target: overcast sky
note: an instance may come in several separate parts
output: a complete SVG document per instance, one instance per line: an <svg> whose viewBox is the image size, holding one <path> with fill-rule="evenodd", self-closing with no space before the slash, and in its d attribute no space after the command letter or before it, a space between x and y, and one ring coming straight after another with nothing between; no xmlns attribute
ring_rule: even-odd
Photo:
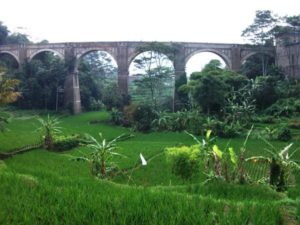
<svg viewBox="0 0 300 225"><path fill-rule="evenodd" d="M45 39L51 42L101 41L181 41L235 43L244 43L240 35L243 29L253 22L256 10L263 10L268 9L280 15L296 15L300 13L300 4L299 0L274 0L272 1L262 0L159 0L40 0L0 0L0 20L11 30L27 33L33 41L39 41Z"/></svg>
<svg viewBox="0 0 300 225"><path fill-rule="evenodd" d="M11 31L24 33L28 34L32 41L37 42L45 39L52 43L59 42L117 41L168 41L191 42L232 43L246 43L241 36L242 31L253 22L256 10L270 10L281 16L288 15L300 15L300 0L199 0L76 0L0 0L0 19ZM199 71L212 59L218 59L222 62L221 58L211 53L201 53L192 57L185 67L188 75L194 71Z"/></svg>

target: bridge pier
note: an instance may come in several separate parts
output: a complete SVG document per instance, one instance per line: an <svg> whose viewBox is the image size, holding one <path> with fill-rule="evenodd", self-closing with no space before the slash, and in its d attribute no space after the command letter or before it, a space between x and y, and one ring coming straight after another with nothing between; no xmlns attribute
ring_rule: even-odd
<svg viewBox="0 0 300 225"><path fill-rule="evenodd" d="M70 110L73 114L77 114L81 113L81 102L80 95L79 78L78 76L79 74L77 66L78 66L78 60L75 53L74 48L72 45L67 45L64 53L65 61L68 67L68 74L65 81L64 86L64 104L66 108Z"/></svg>
<svg viewBox="0 0 300 225"><path fill-rule="evenodd" d="M128 80L129 72L128 47L125 45L120 44L117 48L117 57L116 59L118 67L118 85L120 93L126 95L128 94Z"/></svg>
<svg viewBox="0 0 300 225"><path fill-rule="evenodd" d="M69 74L66 78L64 86L64 97L65 107L71 110L73 114L77 114L81 113L81 107L80 92L79 83L78 72L74 72L74 73Z"/></svg>
<svg viewBox="0 0 300 225"><path fill-rule="evenodd" d="M230 69L236 72L239 72L241 68L242 63L241 60L241 48L238 46L233 46L231 49L231 67Z"/></svg>
<svg viewBox="0 0 300 225"><path fill-rule="evenodd" d="M181 109L184 107L185 101L184 99L180 98L180 96L178 93L178 88L182 85L186 83L187 79L185 69L186 65L186 61L185 50L184 46L182 45L177 44L175 47L176 47L176 53L174 59L175 80L174 96L173 105L173 111L176 111Z"/></svg>

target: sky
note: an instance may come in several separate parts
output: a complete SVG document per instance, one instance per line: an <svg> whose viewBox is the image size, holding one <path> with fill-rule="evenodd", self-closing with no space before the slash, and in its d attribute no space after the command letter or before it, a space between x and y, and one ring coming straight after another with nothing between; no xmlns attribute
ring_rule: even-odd
<svg viewBox="0 0 300 225"><path fill-rule="evenodd" d="M45 39L52 43L61 42L115 41L163 41L229 43L246 43L241 36L242 31L253 22L256 10L270 10L279 15L300 15L300 4L298 0L216 0L96 0L0 0L0 19L11 31L25 33L35 42Z"/></svg>

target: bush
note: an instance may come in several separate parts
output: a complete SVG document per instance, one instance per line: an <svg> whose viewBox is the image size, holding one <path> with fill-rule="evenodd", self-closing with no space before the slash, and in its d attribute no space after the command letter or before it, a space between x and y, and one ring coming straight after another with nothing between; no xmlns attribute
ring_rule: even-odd
<svg viewBox="0 0 300 225"><path fill-rule="evenodd" d="M242 131L242 128L239 123L234 123L228 124L218 121L218 122L213 130L213 132L217 134L217 136L224 138L231 138L239 136Z"/></svg>
<svg viewBox="0 0 300 225"><path fill-rule="evenodd" d="M265 113L269 115L279 116L283 116L288 117L295 115L298 111L298 106L300 109L300 103L294 98L288 98L286 99L281 99L269 107L265 110Z"/></svg>
<svg viewBox="0 0 300 225"><path fill-rule="evenodd" d="M155 119L152 122L152 127L154 130L167 131L181 131L186 130L191 133L196 135L200 135L202 133L203 129L204 120L203 115L200 111L196 110L181 110L183 111L179 111L170 113L164 111L162 112L158 112Z"/></svg>
<svg viewBox="0 0 300 225"><path fill-rule="evenodd" d="M105 106L101 100L96 100L95 98L91 97L90 104L90 110L94 111L98 111L106 108L105 107Z"/></svg>
<svg viewBox="0 0 300 225"><path fill-rule="evenodd" d="M116 125L121 125L123 122L124 118L123 113L118 110L118 109L113 107L110 113L111 118L111 122Z"/></svg>
<svg viewBox="0 0 300 225"><path fill-rule="evenodd" d="M276 120L274 116L267 115L265 116L257 116L252 119L253 122L261 123L272 124L276 122Z"/></svg>
<svg viewBox="0 0 300 225"><path fill-rule="evenodd" d="M147 105L141 105L136 107L135 111L133 111L133 115L132 113L135 128L139 131L145 132L150 130L151 128L152 121L157 117L157 115L154 111L151 106Z"/></svg>
<svg viewBox="0 0 300 225"><path fill-rule="evenodd" d="M166 153L168 161L170 161L172 165L172 172L176 175L181 177L184 179L191 179L199 170L199 162L200 146L198 145L194 145L189 147L187 146L175 147L171 147L166 149Z"/></svg>
<svg viewBox="0 0 300 225"><path fill-rule="evenodd" d="M295 120L297 119L293 120L290 120L288 124L289 128L300 129L300 120Z"/></svg>
<svg viewBox="0 0 300 225"><path fill-rule="evenodd" d="M300 113L300 99L298 99L294 101L294 105L296 112Z"/></svg>
<svg viewBox="0 0 300 225"><path fill-rule="evenodd" d="M134 122L134 120L133 115L136 110L138 106L134 104L130 104L130 105L124 107L123 111L124 117L123 125L131 126Z"/></svg>
<svg viewBox="0 0 300 225"><path fill-rule="evenodd" d="M116 83L113 83L105 88L103 92L103 96L102 100L107 109L110 110L113 108L122 109L124 106L129 105L130 101L130 96L128 95L122 94L119 90Z"/></svg>
<svg viewBox="0 0 300 225"><path fill-rule="evenodd" d="M277 101L278 97L278 96L275 89L276 79L276 78L269 76L260 76L255 79L255 82L258 84L254 91L253 95L258 109L262 110L270 106Z"/></svg>
<svg viewBox="0 0 300 225"><path fill-rule="evenodd" d="M80 145L81 139L79 135L63 136L64 135L60 136L56 136L53 145L53 150L56 151L64 151L69 150L78 146Z"/></svg>
<svg viewBox="0 0 300 225"><path fill-rule="evenodd" d="M291 140L292 136L291 134L291 130L290 129L286 127L283 127L278 130L277 139L281 141L287 141Z"/></svg>

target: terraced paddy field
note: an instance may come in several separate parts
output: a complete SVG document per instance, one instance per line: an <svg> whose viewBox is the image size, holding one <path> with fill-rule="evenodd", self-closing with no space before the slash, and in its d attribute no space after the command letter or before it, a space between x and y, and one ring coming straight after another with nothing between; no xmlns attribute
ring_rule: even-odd
<svg viewBox="0 0 300 225"><path fill-rule="evenodd" d="M86 154L90 150L83 146L64 152L52 152L40 148L11 157L0 161L0 224L133 224L139 225L146 224L185 224L213 224L260 225L299 224L300 216L300 173L294 174L291 182L292 186L285 193L279 193L266 184L249 183L244 185L230 184L219 181L204 183L204 176L201 171L189 181L184 180L174 175L171 171L171 166L165 157L165 148L182 144L189 145L194 143L193 139L184 133L166 132L154 132L145 134L133 132L128 128L114 126L109 123L109 114L105 112L90 112L75 116L59 115L63 134L81 134L88 133L96 138L100 131L105 138L109 140L121 134L133 134L134 136L118 143L118 152L127 157L116 157L115 161L123 172L110 179L98 179L91 175L89 165L85 162L78 162L71 159ZM37 143L41 140L41 136L36 130L38 126L37 115L33 112L18 111L5 113L10 122L5 132L0 133L0 152L12 152L19 148ZM264 154L263 148L267 147L262 141L250 137L247 146L246 156ZM257 178L267 176L268 168L263 165L248 164L247 169L251 177ZM217 139L219 147L225 147L229 142L235 149L239 149L245 138L227 139ZM141 166L140 152L148 162L148 166ZM279 149L289 144L283 142L272 142ZM293 150L299 147L300 143L294 138ZM294 137L298 137L297 130L293 130ZM300 152L296 153L295 158L300 159Z"/></svg>

